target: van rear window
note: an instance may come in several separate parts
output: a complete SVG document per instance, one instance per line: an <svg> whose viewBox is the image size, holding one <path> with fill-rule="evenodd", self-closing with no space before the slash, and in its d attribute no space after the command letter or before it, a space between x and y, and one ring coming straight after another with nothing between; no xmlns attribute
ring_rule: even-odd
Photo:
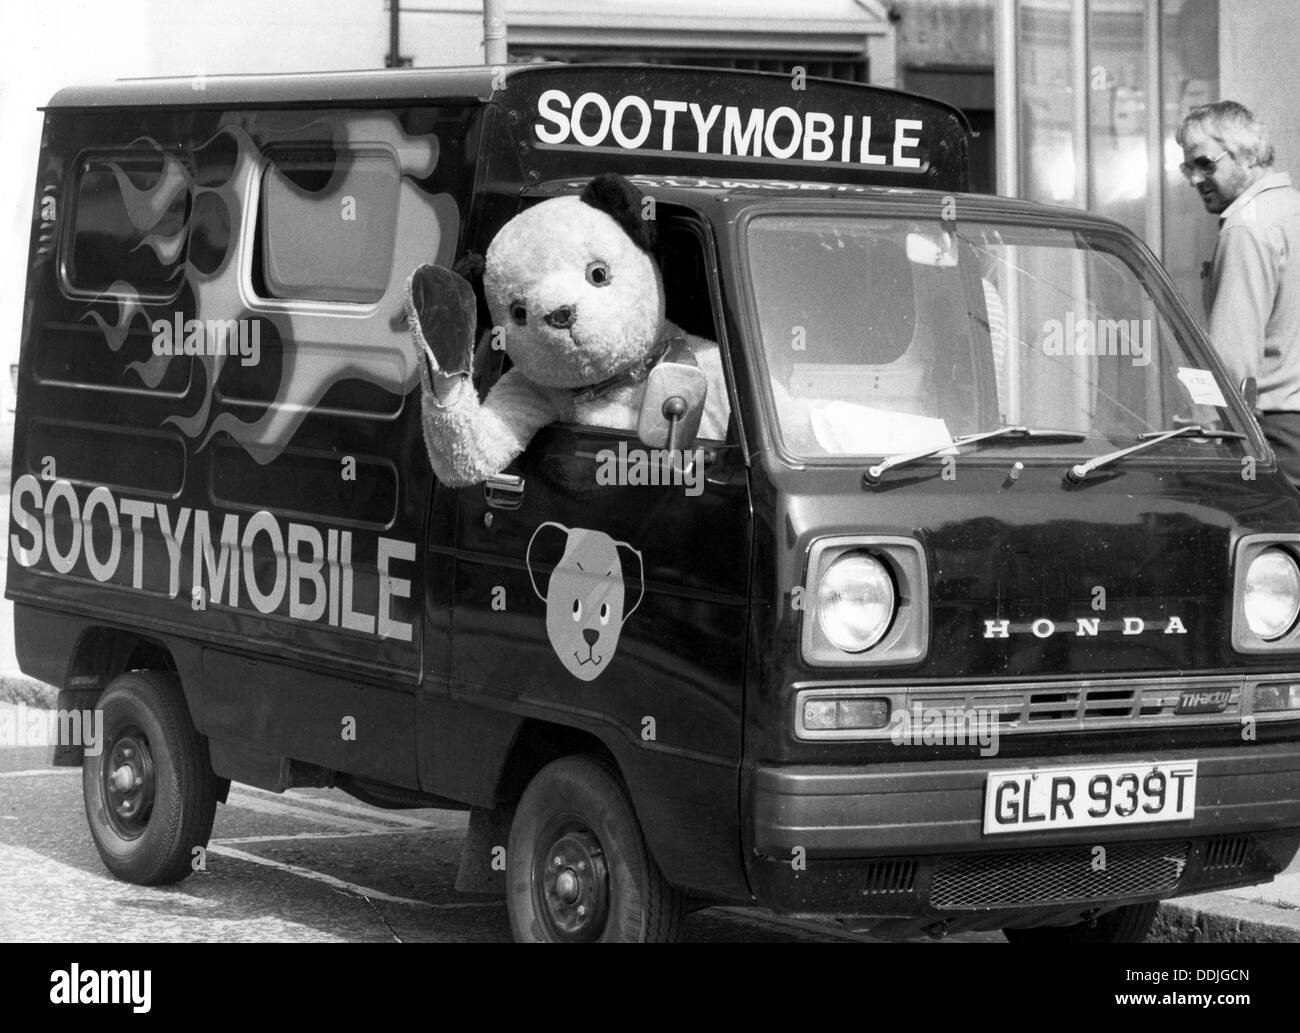
<svg viewBox="0 0 1300 1033"><path fill-rule="evenodd" d="M94 156L83 160L78 171L73 221L65 274L68 286L79 293L125 293L132 288L141 298L159 300L172 297L181 284L176 270L184 259L185 229L191 199L187 178L177 158L153 151Z"/></svg>
<svg viewBox="0 0 1300 1033"><path fill-rule="evenodd" d="M260 212L260 254L263 291L271 297L288 300L371 303L383 297L390 280L400 177L396 157L387 153L355 153L319 151L274 152L263 176Z"/></svg>

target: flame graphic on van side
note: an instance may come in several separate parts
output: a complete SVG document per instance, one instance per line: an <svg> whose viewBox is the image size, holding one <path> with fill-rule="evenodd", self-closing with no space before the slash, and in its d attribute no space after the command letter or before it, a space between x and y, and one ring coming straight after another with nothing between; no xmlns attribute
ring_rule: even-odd
<svg viewBox="0 0 1300 1033"><path fill-rule="evenodd" d="M406 272L427 261L450 264L459 228L459 213L450 194L428 194L415 184L433 173L439 158L439 141L433 134L407 136L395 115L379 111L301 115L262 112L226 114L215 136L194 150L197 156L210 149L227 153L220 176L201 164L193 174L178 154L146 138L142 139L162 155L162 172L152 187L138 189L119 166L111 165L130 222L144 235L138 247L149 247L164 266L176 262L188 243L185 263L177 268L194 294L193 311L186 306L185 317L209 326L224 320L259 319L281 348L279 382L273 399L255 419L246 420L222 408L217 385L228 356L211 346L194 355L158 354L129 366L149 388L158 386L172 362L194 362L203 369L202 399L193 412L169 416L166 421L203 445L224 431L260 463L270 462L284 450L305 418L333 386L347 379L360 379L401 396L417 385L419 371L407 342L402 295ZM271 144L322 140L322 135L336 151L378 153L390 156L400 170L389 276L382 298L366 304L264 299L253 293L251 274L259 198L265 178L283 176L264 151ZM177 305L143 304L134 285L118 280L94 302L87 316L96 322L110 349L118 352L135 317L170 320ZM178 233L153 233L185 190L190 193L190 215ZM339 219L336 190L325 189L317 201L307 194L303 203L321 208L321 218ZM114 304L117 310L108 319L95 308ZM331 175L331 187L342 174L337 167Z"/></svg>
<svg viewBox="0 0 1300 1033"><path fill-rule="evenodd" d="M119 280L112 283L102 298L115 303L117 308L117 315L112 323L103 318L100 313L92 309L86 315L96 322L110 349L115 352L120 350L125 340L135 316L139 314L147 314L135 288L126 281ZM132 367L142 365L133 362ZM156 382L149 386L156 386Z"/></svg>
<svg viewBox="0 0 1300 1033"><path fill-rule="evenodd" d="M185 165L176 154L163 151L152 139L138 138L133 144L146 143L161 151L163 163L162 173L154 187L146 189L137 188L119 164L110 162L106 166L114 174L128 217L134 227L143 232L151 230L161 222L178 196L191 189L192 183ZM184 225L177 233L167 236L149 233L142 241L140 246L149 246L163 265L173 265L178 259L186 239L188 225Z"/></svg>

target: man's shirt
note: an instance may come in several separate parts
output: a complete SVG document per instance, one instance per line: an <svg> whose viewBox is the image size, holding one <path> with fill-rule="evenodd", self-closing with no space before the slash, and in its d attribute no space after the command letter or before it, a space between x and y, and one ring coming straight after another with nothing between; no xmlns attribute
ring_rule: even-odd
<svg viewBox="0 0 1300 1033"><path fill-rule="evenodd" d="M1292 188L1288 173L1267 173L1245 191L1221 214L1220 232L1204 291L1211 340L1237 386L1247 376L1255 377L1259 386L1259 411L1300 410L1300 192Z"/></svg>

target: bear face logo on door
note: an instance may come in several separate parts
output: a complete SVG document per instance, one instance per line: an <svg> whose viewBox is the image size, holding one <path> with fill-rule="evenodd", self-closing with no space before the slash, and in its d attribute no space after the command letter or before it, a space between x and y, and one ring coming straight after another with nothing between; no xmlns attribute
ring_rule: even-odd
<svg viewBox="0 0 1300 1033"><path fill-rule="evenodd" d="M546 606L546 625L549 639L559 660L572 675L589 682L602 674L615 654L623 624L638 608L644 596L644 567L641 553L625 542L616 541L602 531L568 527L548 520L534 531L526 552L526 562L534 591ZM548 528L565 534L564 553L552 572L545 593L539 588L531 554L539 535ZM624 613L626 593L620 549L625 549L636 560L639 588L636 602Z"/></svg>

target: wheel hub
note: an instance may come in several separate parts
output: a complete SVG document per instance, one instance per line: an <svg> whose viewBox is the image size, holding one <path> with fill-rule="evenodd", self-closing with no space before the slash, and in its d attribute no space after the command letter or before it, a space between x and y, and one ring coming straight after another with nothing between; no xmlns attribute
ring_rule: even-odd
<svg viewBox="0 0 1300 1033"><path fill-rule="evenodd" d="M543 918L557 939L581 942L597 940L603 930L608 913L608 873L604 853L596 836L587 830L573 830L560 835L542 856L546 859L541 880Z"/></svg>
<svg viewBox="0 0 1300 1033"><path fill-rule="evenodd" d="M111 824L124 838L136 838L144 831L151 813L155 790L155 769L148 741L138 729L132 728L123 731L112 743L103 768L103 780L106 809Z"/></svg>

